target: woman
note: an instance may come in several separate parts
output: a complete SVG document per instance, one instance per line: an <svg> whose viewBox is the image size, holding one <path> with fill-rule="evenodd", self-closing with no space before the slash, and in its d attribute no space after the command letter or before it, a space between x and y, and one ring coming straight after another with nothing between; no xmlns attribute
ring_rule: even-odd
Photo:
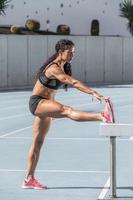
<svg viewBox="0 0 133 200"><path fill-rule="evenodd" d="M81 91L82 92L86 93L95 97L100 101L108 99L97 92L88 87L78 80L74 79L71 75L71 61L73 57L75 50L73 41L68 40L64 39L59 41L58 41L55 47L56 53L51 57L48 60L40 69L38 73L38 78L36 83L33 89L32 96L30 97L29 106L31 113L35 116L35 120L33 126L33 138L31 146L29 151L28 158L27 172L26 177L22 185L22 188L44 189L48 188L41 184L35 179L34 175L36 167L39 157L41 148L47 133L51 124L52 118L64 118L66 117L76 121L105 121L111 124L111 119L108 106L106 107L103 113L95 113L85 112L79 111L55 101L55 95L57 90L61 85L65 85L66 88L68 84Z"/></svg>

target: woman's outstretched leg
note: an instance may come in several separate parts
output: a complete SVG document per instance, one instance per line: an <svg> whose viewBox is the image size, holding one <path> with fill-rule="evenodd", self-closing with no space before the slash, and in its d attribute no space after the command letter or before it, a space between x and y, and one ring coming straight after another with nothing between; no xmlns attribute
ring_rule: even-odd
<svg viewBox="0 0 133 200"><path fill-rule="evenodd" d="M23 183L22 187L25 188L43 189L46 188L46 187L42 185L35 179L34 175L35 171L38 161L40 155L40 151L46 135L49 129L51 122L51 118L48 117L46 118L35 117L35 120L33 126L33 137L31 146L28 154L27 171L26 175L25 180Z"/></svg>
<svg viewBox="0 0 133 200"><path fill-rule="evenodd" d="M66 107L65 109L64 107L64 115L65 113L67 117L75 121L83 122L84 121L102 121L103 119L103 117L101 113L88 112L84 112L82 111L76 110L70 107Z"/></svg>
<svg viewBox="0 0 133 200"><path fill-rule="evenodd" d="M108 105L106 104L103 112L99 113L89 112L85 112L73 109L73 108L66 106L64 108L63 114L67 116L69 118L76 121L103 121L108 123L112 123L112 118L110 113L110 109Z"/></svg>
<svg viewBox="0 0 133 200"><path fill-rule="evenodd" d="M42 100L42 101L38 106L35 114L39 116L49 117L58 118L62 118L66 117L76 121L101 121L103 120L103 116L102 113L100 113L86 112L73 109L72 107L63 105L55 101L51 100Z"/></svg>

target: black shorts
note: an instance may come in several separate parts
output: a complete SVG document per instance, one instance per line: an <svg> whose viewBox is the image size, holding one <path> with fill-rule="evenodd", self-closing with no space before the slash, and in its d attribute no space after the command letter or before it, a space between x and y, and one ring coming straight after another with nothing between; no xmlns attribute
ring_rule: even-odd
<svg viewBox="0 0 133 200"><path fill-rule="evenodd" d="M35 95L32 95L30 98L29 102L29 106L30 112L34 115L35 115L35 111L39 102L41 101L39 100L45 99L43 97Z"/></svg>

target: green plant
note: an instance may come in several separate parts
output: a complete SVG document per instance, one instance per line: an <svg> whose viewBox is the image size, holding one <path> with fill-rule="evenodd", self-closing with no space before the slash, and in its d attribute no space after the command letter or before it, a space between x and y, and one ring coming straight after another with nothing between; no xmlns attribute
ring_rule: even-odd
<svg viewBox="0 0 133 200"><path fill-rule="evenodd" d="M28 19L26 22L25 27L29 30L34 31L38 31L40 28L40 22L36 20L32 19Z"/></svg>
<svg viewBox="0 0 133 200"><path fill-rule="evenodd" d="M61 24L57 26L57 30L56 30L58 34L65 35L69 35L71 31L70 27L67 25Z"/></svg>
<svg viewBox="0 0 133 200"><path fill-rule="evenodd" d="M130 0L125 0L124 2L120 4L120 12L121 12L120 16L125 18L129 20L128 21L127 27L132 35L133 35L133 8L132 1Z"/></svg>
<svg viewBox="0 0 133 200"><path fill-rule="evenodd" d="M21 32L21 27L19 25L15 25L15 24L10 27L10 32L14 34L20 34Z"/></svg>
<svg viewBox="0 0 133 200"><path fill-rule="evenodd" d="M5 10L5 8L6 10L9 5L9 2L12 0L0 0L0 15L6 15Z"/></svg>
<svg viewBox="0 0 133 200"><path fill-rule="evenodd" d="M91 35L94 36L98 36L99 34L99 21L97 19L93 19L95 20L92 20L91 25Z"/></svg>

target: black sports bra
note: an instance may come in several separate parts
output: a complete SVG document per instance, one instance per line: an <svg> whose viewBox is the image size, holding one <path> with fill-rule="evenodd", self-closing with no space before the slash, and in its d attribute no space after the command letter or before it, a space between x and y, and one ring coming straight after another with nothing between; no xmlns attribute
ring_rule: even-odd
<svg viewBox="0 0 133 200"><path fill-rule="evenodd" d="M45 67L47 68L43 67L45 68L39 73L39 77L38 77L41 84L45 86L46 87L57 90L62 84L63 86L63 83L56 79L50 79L46 77L45 73L48 68L53 64L57 64L55 65L59 66L58 63L53 62L49 65Z"/></svg>

